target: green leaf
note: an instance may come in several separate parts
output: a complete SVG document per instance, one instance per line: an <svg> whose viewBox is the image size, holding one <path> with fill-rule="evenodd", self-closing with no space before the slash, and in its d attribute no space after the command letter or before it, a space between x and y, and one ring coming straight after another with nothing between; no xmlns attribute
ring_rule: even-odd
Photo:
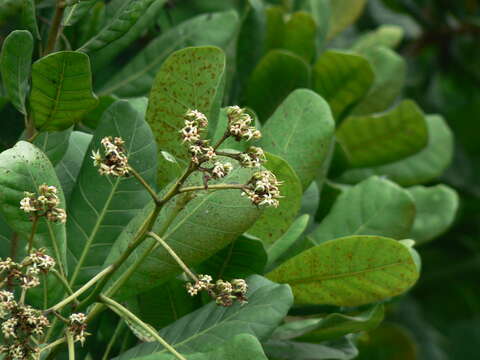
<svg viewBox="0 0 480 360"><path fill-rule="evenodd" d="M444 185L437 185L432 187L417 186L407 189L415 201L416 209L416 216L412 230L411 237L418 244L422 244L432 240L442 234L450 227L454 220L458 209L459 201L457 193L452 189Z"/></svg>
<svg viewBox="0 0 480 360"><path fill-rule="evenodd" d="M41 37L38 26L37 20L36 7L35 0L20 0L22 3L22 8L20 20L21 26L25 29L29 30L32 35L36 38L41 40Z"/></svg>
<svg viewBox="0 0 480 360"><path fill-rule="evenodd" d="M268 208L263 211L262 214L253 227L249 229L248 233L259 238L268 246L274 242L286 232L295 219L299 211L301 205L302 191L302 185L297 175L290 165L283 159L270 153L266 153L267 162L262 166L274 173L278 180L283 183L280 189L283 199L280 200L280 204L278 208Z"/></svg>
<svg viewBox="0 0 480 360"><path fill-rule="evenodd" d="M398 46L402 39L404 35L404 31L402 27L395 25L382 25L376 29L368 32L360 37L355 43L351 49L360 53L364 53L373 48L378 47L385 47L389 48L394 49Z"/></svg>
<svg viewBox="0 0 480 360"><path fill-rule="evenodd" d="M8 225L16 232L24 237L28 237L31 233L32 223L30 216L20 209L20 201L24 196L25 191L37 193L40 185L45 184L57 187L61 208L65 208L65 199L59 181L51 164L45 154L32 144L21 140L12 148L0 153L0 210L3 214ZM34 239L34 243L37 248L46 247L50 255L55 257L62 266L66 266L66 235L65 224L49 222L43 217L39 219L39 224Z"/></svg>
<svg viewBox="0 0 480 360"><path fill-rule="evenodd" d="M54 166L58 164L64 156L67 149L70 136L72 132L72 128L61 131L53 132L43 132L38 135L33 142L34 146L35 145L45 153L51 162Z"/></svg>
<svg viewBox="0 0 480 360"><path fill-rule="evenodd" d="M185 281L173 279L168 282L143 293L137 297L140 318L148 320L148 324L158 329L165 327L198 308L200 304L200 297L193 297L188 294L185 287Z"/></svg>
<svg viewBox="0 0 480 360"><path fill-rule="evenodd" d="M393 104L400 94L405 81L406 69L406 64L404 59L388 48L382 47L375 47L364 54L370 62L375 74L375 81L370 91L366 96L355 108L353 112L356 115L369 114L386 110Z"/></svg>
<svg viewBox="0 0 480 360"><path fill-rule="evenodd" d="M306 360L348 360L356 358L358 354L358 351L353 342L346 337L330 342L324 342L320 344L304 343L304 342L269 340L263 347L270 358L277 359Z"/></svg>
<svg viewBox="0 0 480 360"><path fill-rule="evenodd" d="M135 0L137 1L127 0L117 11L111 21L93 38L79 48L78 50L87 53L98 50L106 46L110 43L124 36L136 23L147 10L152 3L159 0Z"/></svg>
<svg viewBox="0 0 480 360"><path fill-rule="evenodd" d="M328 30L329 30L331 9L330 2L329 0L300 0L300 8L305 11L309 12L313 17L315 21L316 25L316 45L317 51L324 48L325 43Z"/></svg>
<svg viewBox="0 0 480 360"><path fill-rule="evenodd" d="M0 68L4 87L9 99L18 111L25 115L27 114L25 103L25 99L29 86L28 82L30 74L31 65L33 50L33 38L29 31L23 30L17 30L10 33L4 41L0 56Z"/></svg>
<svg viewBox="0 0 480 360"><path fill-rule="evenodd" d="M157 168L155 162L156 147L152 134L147 124L143 119L146 103L141 106L125 101L117 101L105 112L86 153L83 162L77 181L71 195L69 206L70 220L68 224L69 237L76 240L68 243L73 274L71 282L75 284L83 284L97 274L111 250L111 246L126 225L145 205L150 200L150 196L142 185L134 177L124 178L101 176L98 172L98 168L94 167L90 156L92 151L101 148L100 140L106 136L118 136L123 138L129 159L129 163L136 171L140 173L149 184L154 185Z"/></svg>
<svg viewBox="0 0 480 360"><path fill-rule="evenodd" d="M413 199L406 190L387 180L376 177L372 177L344 191L338 197L333 207L317 228L310 235L317 244L336 238L351 235L377 235L401 239L409 236L415 217L415 207Z"/></svg>
<svg viewBox="0 0 480 360"><path fill-rule="evenodd" d="M394 239L377 236L366 236L356 235L328 241L307 250L285 262L266 276L273 281L291 284L296 304L307 304L347 306L356 306L384 300L391 297L399 295L408 290L416 281L419 275L415 262L408 248Z"/></svg>
<svg viewBox="0 0 480 360"><path fill-rule="evenodd" d="M359 55L349 52L334 50L326 50L313 67L313 89L325 99L329 104L335 119L338 121L345 117L348 113L368 92L374 82L374 74L371 66L367 59Z"/></svg>
<svg viewBox="0 0 480 360"><path fill-rule="evenodd" d="M79 52L63 51L50 54L34 63L32 71L32 89L30 97L30 102L36 126L40 131L56 131L68 128L85 113L96 106L98 101L96 97L92 92L92 85L90 65L88 56Z"/></svg>
<svg viewBox="0 0 480 360"><path fill-rule="evenodd" d="M118 97L111 95L107 96L100 96L99 99L98 105L82 117L81 123L91 129L95 130L97 127L101 119L103 114L118 98Z"/></svg>
<svg viewBox="0 0 480 360"><path fill-rule="evenodd" d="M303 58L303 59L309 63L312 61L316 54L316 23L312 16L308 12L300 11L291 15L290 19L286 22L283 43L283 48L292 52Z"/></svg>
<svg viewBox="0 0 480 360"><path fill-rule="evenodd" d="M77 178L79 172L88 147L92 138L92 135L74 130L70 135L66 150L63 157L59 163L55 166L55 170L62 186L67 203L69 203L71 193L75 185Z"/></svg>
<svg viewBox="0 0 480 360"><path fill-rule="evenodd" d="M5 259L6 257L10 257L15 261L17 260L16 259L11 252L11 241L14 234L13 230L9 227L6 221L3 216L2 212L0 212L0 245L1 243L0 250L0 258Z"/></svg>
<svg viewBox="0 0 480 360"><path fill-rule="evenodd" d="M162 65L153 84L147 111L147 120L153 131L159 149L158 162L160 172L158 181L161 186L165 185L178 175L178 166L166 161L160 152L165 151L173 155L183 167L187 165L187 160L191 157L178 132L184 125L184 115L188 109L196 109L211 117L213 104L220 87L221 81L225 68L225 56L221 49L214 47L194 47L177 51L168 57Z"/></svg>
<svg viewBox="0 0 480 360"><path fill-rule="evenodd" d="M284 22L285 11L282 6L270 6L265 8L266 22L266 28L265 49L268 53L271 50L281 48L285 34L285 20Z"/></svg>
<svg viewBox="0 0 480 360"><path fill-rule="evenodd" d="M336 133L337 139L350 164L355 167L363 167L381 165L408 157L425 148L428 142L428 129L426 123L425 116L415 103L406 99L393 109L385 114L365 116L352 116L348 118L341 124Z"/></svg>
<svg viewBox="0 0 480 360"><path fill-rule="evenodd" d="M191 360L242 360L246 359L253 360L268 360L263 351L262 345L255 336L247 334L240 334L235 336L230 340L219 346L216 346L213 350L206 352L188 354L188 359ZM158 355L154 354L134 359L139 360L175 360L178 358L171 354L164 354Z"/></svg>
<svg viewBox="0 0 480 360"><path fill-rule="evenodd" d="M326 39L331 39L339 33L355 22L357 18L361 15L366 4L366 0L330 0L331 13L330 22L330 26L328 34Z"/></svg>
<svg viewBox="0 0 480 360"><path fill-rule="evenodd" d="M120 96L137 96L146 94L150 90L153 81L162 64L168 56L174 51L189 46L212 45L218 46L222 48L226 48L238 26L238 15L233 11L219 13L200 15L175 27L161 35L151 42L105 85L102 88L100 92L104 94L114 93Z"/></svg>
<svg viewBox="0 0 480 360"><path fill-rule="evenodd" d="M292 303L292 295L289 286L275 284L260 276L253 276L246 280L250 288L247 295L249 300L248 305L243 306L236 304L228 308L217 306L213 301L158 332L160 336L182 353L188 353L212 350L225 343L238 334L249 334L255 336L261 340L267 339L273 330L286 315ZM145 343L136 346L114 359L119 360L125 360L148 355L160 356L168 351L157 343Z"/></svg>
<svg viewBox="0 0 480 360"><path fill-rule="evenodd" d="M293 90L300 88L305 88L310 86L310 69L307 63L301 58L294 54L284 50L271 50L265 55L257 65L251 75L247 84L246 95L246 103L250 107L257 113L261 122L265 122L266 120Z"/></svg>
<svg viewBox="0 0 480 360"><path fill-rule="evenodd" d="M327 103L319 96L310 90L298 89L289 95L267 122L263 128L262 133L261 145L265 150L286 160L299 176L303 189L307 188L316 175L326 158L330 144L333 138L334 122Z"/></svg>
<svg viewBox="0 0 480 360"><path fill-rule="evenodd" d="M178 205L185 208L177 215L162 237L185 263L193 267L215 254L247 230L258 218L261 212L258 208L252 205L250 201L241 195L239 190L224 190L220 191L202 191L196 193L196 197L185 205L186 198L180 196L176 197L164 207L152 230L158 233L176 210ZM141 264L117 294L118 298L127 298L159 285L181 272L181 269L165 249L159 245L148 256ZM110 255L105 264L109 264L113 262L123 253L137 231L147 219L154 207L150 204L128 224L110 251ZM250 179L254 171L250 169L237 167L221 182L238 184L245 183ZM122 273L131 267L133 262L143 254L155 240L149 239L136 249L118 272ZM202 183L200 175L195 182L197 186Z"/></svg>
<svg viewBox="0 0 480 360"><path fill-rule="evenodd" d="M372 175L380 175L385 176L401 185L406 186L429 182L440 176L448 167L452 160L454 144L452 132L443 118L438 115L427 115L426 120L429 136L428 145L418 153L399 161L384 165L370 168L348 170L340 176L339 181L350 183L356 183Z"/></svg>
<svg viewBox="0 0 480 360"><path fill-rule="evenodd" d="M64 13L62 20L62 26L71 26L75 24L84 16L88 13L98 0L83 0L77 2L72 5L69 5L65 8Z"/></svg>
<svg viewBox="0 0 480 360"><path fill-rule="evenodd" d="M84 43L95 36L102 28L105 24L107 20L106 15L106 6L104 2L96 2L93 7L87 11L88 16L83 18L75 28L75 45ZM95 71L94 62L92 62L93 73L99 74ZM90 52L89 57L95 60L95 59Z"/></svg>
<svg viewBox="0 0 480 360"><path fill-rule="evenodd" d="M263 243L259 240L254 238L250 238L246 236L240 236L220 251L195 268L197 272L210 275L215 279L221 279L230 280L236 278L245 278L254 274L263 274L267 259L267 255Z"/></svg>

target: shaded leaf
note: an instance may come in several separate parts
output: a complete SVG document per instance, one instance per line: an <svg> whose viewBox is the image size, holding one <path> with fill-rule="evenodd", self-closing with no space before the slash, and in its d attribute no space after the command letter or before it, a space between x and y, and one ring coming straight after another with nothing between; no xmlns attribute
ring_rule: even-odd
<svg viewBox="0 0 480 360"><path fill-rule="evenodd" d="M65 8L64 13L62 20L62 26L71 26L75 24L84 16L88 13L98 0L83 0L77 2L72 5L69 5Z"/></svg>
<svg viewBox="0 0 480 360"><path fill-rule="evenodd" d="M313 68L313 89L325 99L329 104L335 119L338 121L347 115L350 110L367 94L374 81L374 75L373 70L367 59L357 54L342 51L332 50L326 50L320 57Z"/></svg>
<svg viewBox="0 0 480 360"><path fill-rule="evenodd" d="M366 4L366 0L330 0L331 13L330 22L330 27L328 32L327 39L331 39L339 33L355 22L355 21L361 14Z"/></svg>
<svg viewBox="0 0 480 360"><path fill-rule="evenodd" d="M296 55L285 50L271 50L259 62L252 73L248 81L246 91L246 104L256 112L261 122L265 121L294 89L309 87L310 81L310 69L307 63L302 59Z"/></svg>
<svg viewBox="0 0 480 360"><path fill-rule="evenodd" d="M11 242L12 238L14 235L14 233L8 225L5 220L2 213L0 211L0 245L1 243L0 250L0 258L12 257L11 258L15 261L16 260L15 256L11 256L13 255L11 251Z"/></svg>
<svg viewBox="0 0 480 360"><path fill-rule="evenodd" d="M347 306L357 306L383 300L401 294L409 289L417 281L419 274L415 262L408 248L394 239L376 236L364 236L356 235L328 241L307 250L284 263L266 276L273 281L291 284L296 304L307 304Z"/></svg>
<svg viewBox="0 0 480 360"><path fill-rule="evenodd" d="M248 233L260 238L268 247L286 232L295 219L301 206L302 190L302 185L297 175L290 165L283 159L270 153L266 153L267 162L263 164L263 167L273 172L279 181L283 182L280 188L282 198L278 208L268 208L264 209L260 217L252 227L248 231Z"/></svg>
<svg viewBox="0 0 480 360"><path fill-rule="evenodd" d="M362 180L372 175L381 175L385 176L401 185L406 186L428 182L440 176L447 168L451 162L453 157L453 134L445 121L441 116L435 115L427 115L426 120L429 136L428 145L419 152L407 158L388 164L370 168L348 170L340 176L339 181L350 183L354 183Z"/></svg>
<svg viewBox="0 0 480 360"><path fill-rule="evenodd" d="M56 131L68 128L85 113L96 106L98 101L92 90L90 63L87 55L77 52L64 51L51 54L42 58L34 63L32 71L32 89L30 97L30 102L36 127L41 131Z"/></svg>
<svg viewBox="0 0 480 360"><path fill-rule="evenodd" d="M367 33L362 35L355 43L352 47L352 50L363 53L373 48L378 47L385 47L389 48L394 49L398 46L402 39L404 35L404 31L402 27L395 25L382 25L376 29Z"/></svg>
<svg viewBox="0 0 480 360"><path fill-rule="evenodd" d="M295 171L300 179L303 189L307 188L320 169L327 156L329 147L333 137L334 127L334 122L327 103L319 96L310 90L298 89L289 95L263 127L262 132L263 136L260 143L265 150L286 160Z"/></svg>
<svg viewBox="0 0 480 360"><path fill-rule="evenodd" d="M150 96L147 112L147 120L151 127L158 145L159 185L165 185L178 175L178 166L166 161L160 152L165 151L173 155L182 166L182 168L186 166L188 160L191 156L188 151L188 147L184 144L178 131L184 126L184 114L190 109L200 110L210 118L214 100L217 94L225 68L225 56L220 48L212 47L195 47L177 51L168 57L162 65L155 79Z"/></svg>
<svg viewBox="0 0 480 360"><path fill-rule="evenodd" d="M313 17L315 21L316 25L316 45L317 51L323 49L326 40L327 32L329 31L330 23L330 17L331 13L330 0L301 0L300 4L300 8L305 11L309 12Z"/></svg>
<svg viewBox="0 0 480 360"><path fill-rule="evenodd" d="M25 115L27 114L25 99L30 84L28 84L33 51L33 38L29 31L23 30L17 30L10 33L4 41L0 56L0 68L4 87L9 99L18 111Z"/></svg>
<svg viewBox="0 0 480 360"><path fill-rule="evenodd" d="M249 286L248 296L249 300L248 306L242 306L238 303L228 308L217 306L213 301L158 332L162 337L179 351L183 353L188 353L212 350L229 340L236 335L243 333L253 335L262 340L267 339L274 329L287 313L292 303L292 295L289 286L275 284L260 276L253 276L247 279ZM160 356L168 351L159 344L155 343L145 343L136 346L114 359L119 360L133 359L137 357L151 355Z"/></svg>
<svg viewBox="0 0 480 360"><path fill-rule="evenodd" d="M337 139L350 164L355 167L363 167L381 165L402 159L414 154L425 148L428 142L428 131L424 114L414 102L405 100L392 110L384 114L365 116L352 116L348 118L341 124L336 133Z"/></svg>
<svg viewBox="0 0 480 360"><path fill-rule="evenodd" d="M68 147L69 140L72 132L72 128L61 131L51 132L43 132L38 135L33 142L34 146L35 145L45 153L51 162L54 166L58 164L64 156L66 151Z"/></svg>
<svg viewBox="0 0 480 360"><path fill-rule="evenodd" d="M100 89L102 94L114 93L120 96L134 96L145 95L150 89L155 76L168 55L177 50L189 46L213 45L225 48L231 39L238 26L238 17L234 11L219 13L201 15L182 23L161 35L148 44L145 48L128 63L105 85Z"/></svg>
<svg viewBox="0 0 480 360"><path fill-rule="evenodd" d="M292 14L289 20L285 24L285 29L283 43L283 48L292 52L303 58L306 62L311 62L315 56L316 52L316 23L312 16L308 12L300 11Z"/></svg>
<svg viewBox="0 0 480 360"><path fill-rule="evenodd" d="M72 277L71 283L82 284L98 273L111 250L112 245L127 223L143 208L150 198L144 187L133 177L124 178L101 176L90 158L91 152L100 148L100 140L106 136L118 136L123 138L130 165L143 176L150 185L154 186L156 171L155 157L156 149L152 134L147 124L143 119L146 105L141 106L121 100L113 104L104 114L85 155L81 169L71 195L69 207L70 220L68 224L69 237L76 240L68 243L71 261Z"/></svg>
<svg viewBox="0 0 480 360"><path fill-rule="evenodd" d="M416 216L412 230L411 237L418 244L425 243L434 239L446 231L451 225L455 218L459 203L458 195L454 190L444 185L439 185L431 187L416 186L408 189L415 202L416 208Z"/></svg>
<svg viewBox="0 0 480 360"><path fill-rule="evenodd" d="M342 192L338 197L333 207L317 228L310 235L317 244L339 237L351 235L378 235L400 239L409 237L415 217L415 205L413 199L406 190L387 180L376 177L372 177Z"/></svg>

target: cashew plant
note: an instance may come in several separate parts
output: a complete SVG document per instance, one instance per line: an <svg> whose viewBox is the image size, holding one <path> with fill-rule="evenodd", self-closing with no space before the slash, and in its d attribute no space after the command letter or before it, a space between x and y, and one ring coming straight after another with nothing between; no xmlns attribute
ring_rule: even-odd
<svg viewBox="0 0 480 360"><path fill-rule="evenodd" d="M360 14L364 1L300 1L274 5L259 0L170 2L159 0L63 1L4 0L0 4L0 19L4 35L0 60L2 125L0 163L0 357L6 360L45 359L354 359L363 336L381 323L388 305L397 302L419 279L421 264L415 246L436 238L452 223L458 205L455 192L443 185L425 187L419 184L433 182L449 164L453 138L442 117L424 114L413 101L400 99L405 70L404 60L392 50L401 39L400 29L389 25L357 38L349 48L335 51L329 42Z"/></svg>

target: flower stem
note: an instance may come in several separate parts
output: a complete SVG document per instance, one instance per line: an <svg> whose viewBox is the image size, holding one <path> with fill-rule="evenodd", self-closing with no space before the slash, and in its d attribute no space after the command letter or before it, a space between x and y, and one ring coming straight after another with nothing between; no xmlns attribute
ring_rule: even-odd
<svg viewBox="0 0 480 360"><path fill-rule="evenodd" d="M72 334L68 331L67 330L66 335L68 347L68 356L69 360L75 360L75 349L74 340Z"/></svg>
<svg viewBox="0 0 480 360"><path fill-rule="evenodd" d="M245 185L241 184L218 184L214 185L209 185L207 190L219 190L238 189L243 189ZM194 191L205 190L205 186L193 186L189 187L184 187L180 189L179 190L180 193Z"/></svg>
<svg viewBox="0 0 480 360"><path fill-rule="evenodd" d="M132 174L145 188L149 193L153 199L155 203L155 204L159 204L161 200L160 198L155 191L146 181L135 169L130 166L129 170Z"/></svg>
<svg viewBox="0 0 480 360"><path fill-rule="evenodd" d="M42 348L41 348L40 352L43 352L55 347L63 343L67 340L66 337L64 337L59 339L49 344Z"/></svg>
<svg viewBox="0 0 480 360"><path fill-rule="evenodd" d="M116 342L118 337L122 333L124 329L125 323L123 319L120 319L117 325L113 335L110 340L105 350L102 360L108 360L111 350Z"/></svg>
<svg viewBox="0 0 480 360"><path fill-rule="evenodd" d="M62 29L61 23L65 9L65 4L64 0L56 0L56 8L52 23L50 29L49 33L46 47L44 52L44 56L49 54L55 50L56 44Z"/></svg>
<svg viewBox="0 0 480 360"><path fill-rule="evenodd" d="M37 229L38 223L38 216L33 214L32 227L28 242L28 252L26 253L30 254L32 250L33 246L34 237Z"/></svg>
<svg viewBox="0 0 480 360"><path fill-rule="evenodd" d="M187 360L179 353L155 331L152 327L145 323L140 319L123 306L112 299L107 297L103 295L100 295L100 300L106 304L109 308L123 318L127 318L136 324L151 335L154 338L179 360Z"/></svg>
<svg viewBox="0 0 480 360"><path fill-rule="evenodd" d="M153 238L163 246L172 257L179 265L190 278L194 281L198 281L198 278L188 267L175 252L161 237L156 234L152 232L149 232L148 235Z"/></svg>
<svg viewBox="0 0 480 360"><path fill-rule="evenodd" d="M60 281L66 290L69 295L73 294L73 291L68 282L63 275L59 273L56 269L51 269L50 272L54 274Z"/></svg>

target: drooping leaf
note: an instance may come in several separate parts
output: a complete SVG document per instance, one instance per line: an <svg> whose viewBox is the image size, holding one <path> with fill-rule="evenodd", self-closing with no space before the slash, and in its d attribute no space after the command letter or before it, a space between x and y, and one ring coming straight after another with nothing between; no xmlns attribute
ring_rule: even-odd
<svg viewBox="0 0 480 360"><path fill-rule="evenodd" d="M263 211L262 214L255 224L249 229L248 233L260 238L268 247L286 232L295 219L301 206L302 190L302 185L297 175L290 165L282 158L266 152L267 161L263 166L268 170L274 173L278 180L283 182L280 188L281 194L283 197L278 208L268 208Z"/></svg>
<svg viewBox="0 0 480 360"><path fill-rule="evenodd" d="M99 91L103 94L115 93L120 96L137 96L147 94L158 71L165 60L172 52L185 47L190 46L212 45L225 48L236 30L238 25L238 17L234 11L201 15L182 23L161 35L152 41Z"/></svg>
<svg viewBox="0 0 480 360"><path fill-rule="evenodd" d="M170 162L166 161L160 152L165 151L173 155L183 168L189 158L188 147L183 144L179 131L184 125L184 114L190 109L195 109L204 113L210 118L213 103L219 89L225 66L225 56L220 48L212 47L194 47L177 51L168 57L162 65L154 81L150 95L149 104L147 111L147 120L153 131L158 147L159 185L165 185L178 175L178 167Z"/></svg>
<svg viewBox="0 0 480 360"><path fill-rule="evenodd" d="M294 294L296 304L307 304L347 306L356 306L384 300L407 291L416 281L419 275L415 262L408 248L394 239L377 236L354 235L328 241L307 250L284 263L266 276L273 281L290 284Z"/></svg>
<svg viewBox="0 0 480 360"><path fill-rule="evenodd" d="M233 241L223 249L205 261L196 268L197 272L210 275L215 279L220 279L229 280L237 278L245 278L254 274L263 274L267 259L267 255L263 244L260 240L242 235Z"/></svg>
<svg viewBox="0 0 480 360"><path fill-rule="evenodd" d="M55 166L55 170L62 186L67 203L69 203L70 196L76 182L77 178L79 172L88 147L92 138L92 135L74 130L70 135L66 150L63 157L59 163Z"/></svg>
<svg viewBox="0 0 480 360"><path fill-rule="evenodd" d="M455 218L459 203L458 195L454 190L444 185L438 185L431 187L416 186L408 189L415 202L416 208L416 217L412 229L411 238L415 240L418 245L432 240L440 235L450 227Z"/></svg>
<svg viewBox="0 0 480 360"><path fill-rule="evenodd" d="M194 200L178 196L166 205L162 211L153 228L153 232L160 232L171 215L175 213L178 206L184 209L176 216L166 232L160 234L186 264L193 267L210 257L222 249L244 232L257 220L261 212L247 199L241 195L239 190L224 190L220 191L205 191L197 192ZM141 257L152 244L158 244L155 248L139 266L126 283L119 291L116 296L120 298L127 298L159 285L168 280L173 276L179 274L182 270L166 250L152 239L148 239L134 251L119 271L120 274L130 268L137 258ZM149 203L126 227L110 251L106 264L112 263L123 253L135 234L150 214L153 208ZM253 174L253 169L236 167L229 176L223 179L222 183L242 184L247 182ZM197 185L202 184L201 176L191 181Z"/></svg>
<svg viewBox="0 0 480 360"><path fill-rule="evenodd" d="M92 151L102 148L100 142L103 137L110 136L120 136L125 142L125 146L129 159L129 164L153 187L155 183L156 167L155 160L156 148L153 136L144 118L146 104L131 104L127 101L120 100L113 104L105 113L96 131L85 155L77 181L71 195L69 207L70 221L68 225L68 236L76 240L68 243L71 262L73 284L82 284L99 271L110 251L112 245L127 223L143 208L150 198L144 187L134 177L124 178L101 176L90 158Z"/></svg>
<svg viewBox="0 0 480 360"><path fill-rule="evenodd" d="M248 81L246 91L246 104L256 112L261 122L265 122L266 120L293 90L300 88L305 88L309 87L310 81L310 69L307 63L302 59L296 55L285 50L271 50L259 62L252 73Z"/></svg>
<svg viewBox="0 0 480 360"><path fill-rule="evenodd" d="M5 40L4 40L0 56L0 68L4 87L9 99L18 111L25 115L27 114L25 100L28 89L28 82L30 74L33 49L33 38L29 31L23 30L16 30L9 34Z"/></svg>
<svg viewBox="0 0 480 360"><path fill-rule="evenodd" d="M372 31L368 32L360 37L355 43L351 49L360 53L364 53L373 48L378 47L385 47L395 49L401 41L404 35L404 31L402 27L395 25L383 25Z"/></svg>
<svg viewBox="0 0 480 360"><path fill-rule="evenodd" d="M249 301L248 306L235 305L227 308L217 306L213 301L158 332L164 339L182 353L188 353L211 350L226 342L236 335L243 333L253 335L262 340L267 339L274 329L287 313L292 303L292 295L289 286L275 284L259 276L253 276L246 280L250 288L247 294ZM145 343L136 346L114 359L119 360L126 360L148 355L160 356L168 351L159 344L155 343Z"/></svg>
<svg viewBox="0 0 480 360"><path fill-rule="evenodd" d="M42 132L34 139L33 143L46 154L53 166L56 166L61 160L65 154L68 147L69 140L72 132L71 128L62 131L50 132Z"/></svg>
<svg viewBox="0 0 480 360"><path fill-rule="evenodd" d="M350 164L355 167L376 166L403 159L416 153L425 148L428 142L428 130L424 114L415 103L409 100L405 100L386 114L363 116L352 116L348 118L341 124L336 133L337 139Z"/></svg>
<svg viewBox="0 0 480 360"><path fill-rule="evenodd" d="M92 90L91 71L88 56L79 52L63 51L50 54L34 63L32 71L32 88L30 99L35 125L41 131L56 131L68 128L85 113L96 106L98 101Z"/></svg>
<svg viewBox="0 0 480 360"><path fill-rule="evenodd" d="M374 81L374 75L373 70L367 59L359 55L349 52L334 50L326 50L320 57L313 68L313 89L325 99L329 104L335 119L338 121L345 117L348 113L368 92Z"/></svg>
<svg viewBox="0 0 480 360"><path fill-rule="evenodd" d="M223 344L214 348L214 349L207 352L195 353L188 354L188 359L191 360L241 360L245 359L254 360L268 360L263 351L262 345L255 336L247 334L239 334L228 340ZM155 354L139 357L135 357L136 360L176 360L177 358L171 354L166 353L159 355Z"/></svg>
<svg viewBox="0 0 480 360"><path fill-rule="evenodd" d="M117 11L111 21L93 38L79 48L78 50L87 53L98 50L106 46L110 43L124 36L135 24L139 19L147 10L152 3L159 0L135 0L137 1L127 0L122 5Z"/></svg>
<svg viewBox="0 0 480 360"><path fill-rule="evenodd" d="M309 63L312 61L316 53L316 23L312 16L308 12L300 11L292 14L289 20L285 24L285 29L282 47L296 54Z"/></svg>
<svg viewBox="0 0 480 360"><path fill-rule="evenodd" d="M329 213L310 235L317 244L336 238L351 235L377 235L401 239L409 236L415 217L415 207L413 199L406 190L387 180L376 177L372 177L342 192L337 199Z"/></svg>
<svg viewBox="0 0 480 360"><path fill-rule="evenodd" d="M331 39L352 24L361 14L366 4L366 0L330 0L331 13L330 22L330 27L328 32L327 39Z"/></svg>
<svg viewBox="0 0 480 360"><path fill-rule="evenodd" d="M356 115L369 114L386 110L391 106L400 94L405 80L406 70L406 64L404 59L388 48L382 47L376 47L364 53L364 54L370 62L375 74L375 81L370 91L366 96L354 109L353 114Z"/></svg>
<svg viewBox="0 0 480 360"><path fill-rule="evenodd" d="M353 342L345 337L334 341L324 342L319 344L300 342L285 340L269 340L264 346L266 353L272 358L277 359L300 360L348 360L356 358L358 354L358 350Z"/></svg>
<svg viewBox="0 0 480 360"><path fill-rule="evenodd" d="M453 158L453 136L452 132L443 118L437 115L427 115L426 120L429 136L428 145L418 153L404 159L388 164L370 168L356 169L349 170L340 176L339 181L350 183L356 183L372 175L385 176L403 186L407 186L424 183L428 182L438 177L446 170Z"/></svg>
<svg viewBox="0 0 480 360"><path fill-rule="evenodd" d="M275 112L263 127L261 145L265 150L286 160L298 175L305 190L318 172L328 153L328 149L333 137L334 123L328 104L319 96L310 90L300 89L290 94Z"/></svg>
<svg viewBox="0 0 480 360"><path fill-rule="evenodd" d="M44 153L28 142L20 141L12 148L0 154L0 210L3 214L8 225L16 232L28 238L32 228L32 222L29 215L20 209L20 201L24 196L25 191L37 193L40 185L45 184L57 187L61 208L65 209L65 199L58 179L52 165ZM49 222L43 217L38 220L38 227L34 239L34 244L36 248L46 247L50 255L55 257L60 263L59 267L66 266L66 237L65 224Z"/></svg>
<svg viewBox="0 0 480 360"><path fill-rule="evenodd" d="M267 252L268 258L268 262L266 268L268 272L279 265L279 260L299 238L305 230L308 224L309 216L304 214L294 221L288 230L268 248Z"/></svg>
<svg viewBox="0 0 480 360"><path fill-rule="evenodd" d="M65 8L64 13L62 20L62 26L71 26L75 24L84 16L88 13L98 0L83 0L75 3L71 5L69 5Z"/></svg>

